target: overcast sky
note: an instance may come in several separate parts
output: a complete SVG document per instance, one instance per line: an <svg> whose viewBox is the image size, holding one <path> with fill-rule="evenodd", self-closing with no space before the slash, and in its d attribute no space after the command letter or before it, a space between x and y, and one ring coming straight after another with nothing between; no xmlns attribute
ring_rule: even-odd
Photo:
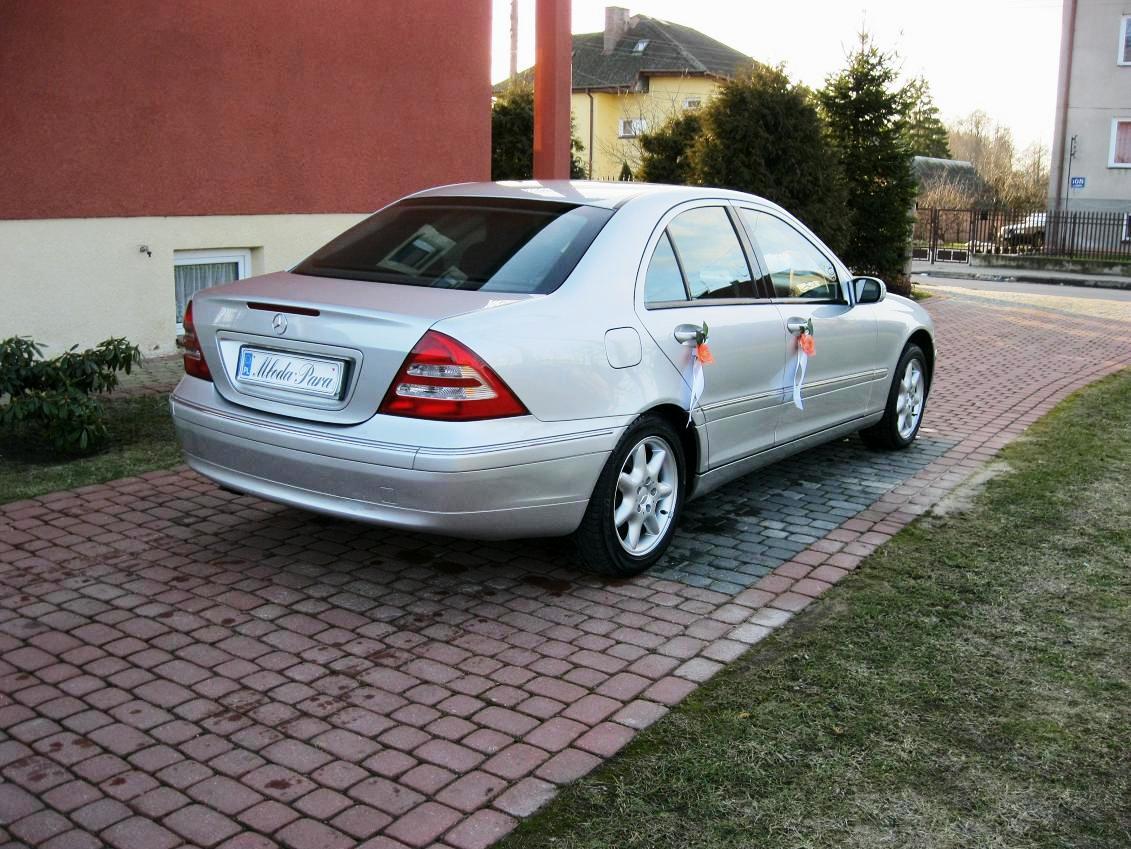
<svg viewBox="0 0 1131 849"><path fill-rule="evenodd" d="M946 122L980 108L1011 129L1019 151L1032 141L1051 142L1059 50L1061 0L949 0L945 3L929 3L922 0L640 0L629 5L630 11L689 25L768 64L784 63L791 78L818 88L827 75L841 68L862 24L874 35L881 48L899 53L905 76L925 75ZM494 12L492 81L500 81L508 74L510 0L492 0ZM603 30L605 1L573 0L573 33ZM534 0L519 0L519 68L533 64Z"/></svg>

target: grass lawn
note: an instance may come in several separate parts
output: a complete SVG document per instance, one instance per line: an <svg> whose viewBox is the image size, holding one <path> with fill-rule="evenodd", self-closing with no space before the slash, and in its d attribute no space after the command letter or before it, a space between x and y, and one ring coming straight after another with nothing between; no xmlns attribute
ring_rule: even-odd
<svg viewBox="0 0 1131 849"><path fill-rule="evenodd" d="M0 503L28 498L59 490L92 484L174 466L181 462L165 394L150 395L104 401L110 435L107 445L96 454L67 461L52 460L41 456L20 454L17 449L0 441Z"/></svg>
<svg viewBox="0 0 1131 849"><path fill-rule="evenodd" d="M922 520L897 536L810 610L739 659L601 769L566 790L501 844L506 849L522 847L656 847L812 849L862 847L1097 847L1131 847L1131 520L1131 370L1074 395L1002 454L1012 471L991 481L968 512Z"/></svg>

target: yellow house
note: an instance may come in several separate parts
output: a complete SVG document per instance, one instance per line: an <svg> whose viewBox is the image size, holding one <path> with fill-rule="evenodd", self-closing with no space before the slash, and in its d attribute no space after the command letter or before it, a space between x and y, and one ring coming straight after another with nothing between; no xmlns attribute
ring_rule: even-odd
<svg viewBox="0 0 1131 849"><path fill-rule="evenodd" d="M672 116L703 106L724 82L752 63L752 58L689 27L641 15L632 15L623 7L606 7L605 31L573 35L572 88L571 102L574 130L585 149L579 154L590 179L617 179L626 165L634 173L640 164L639 135L659 128Z"/></svg>
<svg viewBox="0 0 1131 849"><path fill-rule="evenodd" d="M618 180L626 166L635 174L640 164L639 135L661 128L672 116L702 107L722 84L753 63L752 58L689 27L641 15L631 15L626 7L606 7L604 31L572 35L572 86L571 107L574 136L583 144L579 155L588 178ZM515 81L527 86L533 83L533 69L526 69L513 81L507 80L494 85L495 94L502 94Z"/></svg>

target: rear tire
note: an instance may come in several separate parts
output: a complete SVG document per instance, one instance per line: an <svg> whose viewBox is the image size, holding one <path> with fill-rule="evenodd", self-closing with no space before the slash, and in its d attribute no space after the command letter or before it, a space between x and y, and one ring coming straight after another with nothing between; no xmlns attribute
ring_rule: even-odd
<svg viewBox="0 0 1131 849"><path fill-rule="evenodd" d="M888 395L883 417L878 423L859 432L860 436L869 447L884 450L903 450L912 444L921 424L929 386L926 358L921 348L912 342L905 347L898 362Z"/></svg>
<svg viewBox="0 0 1131 849"><path fill-rule="evenodd" d="M595 574L621 578L640 574L656 563L664 554L670 543L681 511L686 487L684 457L680 438L672 426L659 416L646 415L635 422L621 438L602 471L574 539L583 564Z"/></svg>

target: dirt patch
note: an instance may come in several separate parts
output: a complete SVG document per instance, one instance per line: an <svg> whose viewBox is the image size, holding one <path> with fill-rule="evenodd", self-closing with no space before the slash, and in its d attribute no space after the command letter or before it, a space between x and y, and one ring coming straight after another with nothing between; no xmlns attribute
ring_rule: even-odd
<svg viewBox="0 0 1131 849"><path fill-rule="evenodd" d="M983 491L990 481L1012 471L1012 467L1006 461L998 460L990 463L970 476L955 489L940 500L933 508L927 520L929 524L930 518L945 518L970 511L978 495Z"/></svg>

